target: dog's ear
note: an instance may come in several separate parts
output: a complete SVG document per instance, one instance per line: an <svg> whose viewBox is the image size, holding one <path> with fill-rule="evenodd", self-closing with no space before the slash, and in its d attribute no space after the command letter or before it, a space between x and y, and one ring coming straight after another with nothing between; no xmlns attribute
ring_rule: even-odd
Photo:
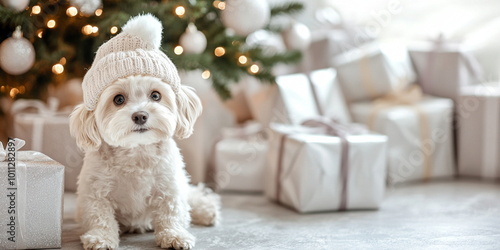
<svg viewBox="0 0 500 250"><path fill-rule="evenodd" d="M99 134L95 118L93 111L90 111L85 108L84 104L79 104L70 115L70 133L76 140L78 147L84 151L93 151L98 150L101 144L101 138Z"/></svg>
<svg viewBox="0 0 500 250"><path fill-rule="evenodd" d="M193 132L194 123L201 113L202 111L202 107L201 102L199 98L191 87L181 85L180 89L178 93L176 102L178 109L178 120L176 129L175 134L177 138L181 139L188 138Z"/></svg>

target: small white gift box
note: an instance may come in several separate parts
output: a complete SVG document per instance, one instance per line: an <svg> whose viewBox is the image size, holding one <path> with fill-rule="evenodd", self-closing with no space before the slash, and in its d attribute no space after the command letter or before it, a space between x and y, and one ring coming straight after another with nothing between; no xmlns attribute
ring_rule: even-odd
<svg viewBox="0 0 500 250"><path fill-rule="evenodd" d="M225 106L211 86L211 82L201 77L201 71L181 71L179 73L182 83L194 88L202 103L203 108L203 112L197 120L194 126L194 133L188 138L176 141L186 164L186 171L190 174L192 183L205 182L208 175L209 164L215 143L221 138L221 128L233 126L236 122L236 118L232 112L228 109Z"/></svg>
<svg viewBox="0 0 500 250"><path fill-rule="evenodd" d="M292 208L299 212L311 212L360 209L375 209L379 207L384 195L386 175L386 152L387 136L376 134L349 135L341 137L318 134L317 130L306 127L272 124L273 133L269 149L269 167L268 167L265 192L267 197L279 203Z"/></svg>
<svg viewBox="0 0 500 250"><path fill-rule="evenodd" d="M459 174L463 176L470 176L488 178L500 178L500 140L500 83L489 83L474 86L470 86L462 88L462 92L458 100L457 117L458 115L458 152Z"/></svg>
<svg viewBox="0 0 500 250"><path fill-rule="evenodd" d="M374 43L365 45L343 53L333 58L332 63L337 70L338 77L340 85L345 97L348 102L372 100L382 96L396 89L405 87L409 84L415 81L415 75L405 46L399 43L389 42L381 44Z"/></svg>
<svg viewBox="0 0 500 250"><path fill-rule="evenodd" d="M39 100L25 100L21 99L14 102L11 109L13 116L14 132L13 136L19 138L24 138L26 141L25 149L41 152L66 166L65 177L65 188L69 191L76 191L77 183L77 178L80 172L83 161L84 154L79 149L74 138L70 136L69 125L69 116L71 109L61 112L57 112L57 99L51 98L47 104Z"/></svg>
<svg viewBox="0 0 500 250"><path fill-rule="evenodd" d="M32 249L61 248L62 221L64 182L64 166L41 153L33 151L17 151L15 155L15 168L11 161L14 157L8 142L6 158L0 151L0 174L3 179L0 183L0 189L3 193L0 197L0 219L2 223L2 229L0 233L0 249Z"/></svg>
<svg viewBox="0 0 500 250"><path fill-rule="evenodd" d="M342 122L347 123L351 120L347 108L336 79L336 71L330 68L321 70L313 71L310 75L300 74L285 75L277 77L276 81L276 85L264 85L256 80L247 82L246 92L253 118L267 126L271 123L298 124L305 120L322 115L329 117L333 117Z"/></svg>
<svg viewBox="0 0 500 250"><path fill-rule="evenodd" d="M454 43L450 43L443 41L443 37L433 42L415 42L409 45L409 53L417 74L417 81L421 86L424 93L434 96L448 98L456 101L460 91L460 87L473 84L478 83L482 77L482 73L481 67L473 55L470 49L460 44Z"/></svg>
<svg viewBox="0 0 500 250"><path fill-rule="evenodd" d="M454 143L452 127L453 119L453 101L449 99L426 96L422 97L421 90L414 84L412 89L417 91L401 92L389 98L396 98L386 102L379 100L372 102L364 102L352 103L350 107L351 113L355 122L367 124L371 130L387 135L389 139L388 159L389 165L388 173L389 181L393 183L421 180L428 180L432 178L438 178L451 177L455 175L455 163L453 151Z"/></svg>
<svg viewBox="0 0 500 250"><path fill-rule="evenodd" d="M267 159L268 143L264 133L263 127L258 123L250 121L240 127L226 128L223 131L223 139L218 142L215 146L215 159L214 166L215 168L214 179L217 189L222 190L240 191L259 192L263 190L264 184L264 172L267 165Z"/></svg>

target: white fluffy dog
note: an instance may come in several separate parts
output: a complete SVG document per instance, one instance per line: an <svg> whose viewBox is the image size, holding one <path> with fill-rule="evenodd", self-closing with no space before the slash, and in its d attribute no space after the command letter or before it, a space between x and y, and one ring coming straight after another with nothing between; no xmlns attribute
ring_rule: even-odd
<svg viewBox="0 0 500 250"><path fill-rule="evenodd" d="M70 118L70 129L78 144L85 152L84 164L78 180L77 218L86 232L81 237L84 249L118 249L120 232L142 232L154 230L157 244L163 248L188 249L195 245L195 237L187 230L191 222L207 226L216 224L219 217L220 201L219 196L202 186L194 187L189 185L182 157L173 137L185 138L191 135L196 118L200 115L202 109L200 101L194 92L188 87L180 85L176 69L167 57L159 54L158 27L161 39L161 25L157 19L149 15L135 17L123 28L123 32L106 43L99 49L92 67L87 73L83 81L84 103L76 107ZM123 60L130 60L122 65L131 64L135 68L123 70L119 68ZM145 31L144 25L152 22L154 27ZM167 73L161 71L170 66ZM153 67L157 71L151 71L149 67Z"/></svg>

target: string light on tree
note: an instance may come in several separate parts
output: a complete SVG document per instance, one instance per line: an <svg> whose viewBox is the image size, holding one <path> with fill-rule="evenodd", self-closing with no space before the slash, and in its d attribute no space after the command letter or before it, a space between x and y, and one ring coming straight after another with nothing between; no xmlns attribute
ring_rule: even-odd
<svg viewBox="0 0 500 250"><path fill-rule="evenodd" d="M44 37L43 36L43 30L41 29L40 28L37 32L37 36L40 38Z"/></svg>
<svg viewBox="0 0 500 250"><path fill-rule="evenodd" d="M201 75L203 79L207 79L210 78L211 74L209 70L205 70L201 73L203 74Z"/></svg>
<svg viewBox="0 0 500 250"><path fill-rule="evenodd" d="M67 15L71 17L73 17L77 15L78 14L78 10L77 8L72 6L73 7L69 7L66 12Z"/></svg>
<svg viewBox="0 0 500 250"><path fill-rule="evenodd" d="M56 21L52 19L51 19L47 21L47 27L50 28L55 28L56 24Z"/></svg>
<svg viewBox="0 0 500 250"><path fill-rule="evenodd" d="M256 64L254 64L250 66L249 69L248 69L251 74L256 74L260 71L260 67Z"/></svg>
<svg viewBox="0 0 500 250"><path fill-rule="evenodd" d="M102 9L97 9L94 13L95 15L99 17L100 16L102 15L103 11Z"/></svg>
<svg viewBox="0 0 500 250"><path fill-rule="evenodd" d="M92 34L92 25L88 24L82 27L82 32L84 35L88 35Z"/></svg>
<svg viewBox="0 0 500 250"><path fill-rule="evenodd" d="M31 14L36 15L41 13L41 7L38 5L36 5L32 7L32 9Z"/></svg>
<svg viewBox="0 0 500 250"><path fill-rule="evenodd" d="M33 46L31 42L23 37L20 26L18 26L14 32L13 36L3 41L0 45L0 67L7 73L13 75L18 75L22 74L26 72L33 66L35 59L35 51Z"/></svg>
<svg viewBox="0 0 500 250"><path fill-rule="evenodd" d="M185 52L191 54L198 54L202 53L205 49L207 44L207 40L204 34L200 31L199 32L194 24L195 23L190 23L186 29L185 33L182 34L179 40L179 44L183 47Z"/></svg>
<svg viewBox="0 0 500 250"><path fill-rule="evenodd" d="M13 88L11 89L9 94L11 98L15 98L18 93L19 95L19 90L17 88Z"/></svg>
<svg viewBox="0 0 500 250"><path fill-rule="evenodd" d="M174 52L176 55L180 55L182 54L184 50L182 46L179 45L174 48Z"/></svg>
<svg viewBox="0 0 500 250"><path fill-rule="evenodd" d="M226 6L226 3L221 1L214 1L213 4L214 7L220 9L220 10L224 10Z"/></svg>
<svg viewBox="0 0 500 250"><path fill-rule="evenodd" d="M243 65L244 65L248 62L248 58L244 55L240 55L238 58L238 62Z"/></svg>
<svg viewBox="0 0 500 250"><path fill-rule="evenodd" d="M62 74L64 71L64 66L62 64L58 63L54 65L53 64L52 71L53 73L59 75L57 74Z"/></svg>
<svg viewBox="0 0 500 250"><path fill-rule="evenodd" d="M226 52L224 48L219 46L220 47L215 48L214 52L215 56L219 57L223 56Z"/></svg>
<svg viewBox="0 0 500 250"><path fill-rule="evenodd" d="M116 26L114 26L110 28L110 33L114 35L115 34L118 32L118 27Z"/></svg>
<svg viewBox="0 0 500 250"><path fill-rule="evenodd" d="M185 11L185 7L181 6L179 6L175 8L175 13L178 17L182 18L184 16L186 9Z"/></svg>

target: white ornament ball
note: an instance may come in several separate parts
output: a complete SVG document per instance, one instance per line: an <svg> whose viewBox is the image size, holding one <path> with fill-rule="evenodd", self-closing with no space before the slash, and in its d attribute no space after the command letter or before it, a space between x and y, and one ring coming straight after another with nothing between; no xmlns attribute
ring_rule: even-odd
<svg viewBox="0 0 500 250"><path fill-rule="evenodd" d="M302 23L296 22L292 24L290 28L283 32L283 35L284 41L288 49L297 50L304 50L308 48L311 42L311 33L308 27Z"/></svg>
<svg viewBox="0 0 500 250"><path fill-rule="evenodd" d="M94 14L95 12L102 4L101 0L70 0L71 5L78 7L83 14L90 15Z"/></svg>
<svg viewBox="0 0 500 250"><path fill-rule="evenodd" d="M183 48L186 53L193 54L198 54L202 53L205 49L207 45L207 40L205 36L202 32L197 30L196 26L192 23L190 23L187 28L185 32L181 36L179 40L179 43Z"/></svg>
<svg viewBox="0 0 500 250"><path fill-rule="evenodd" d="M283 41L283 38L278 34L265 30L259 30L249 35L246 39L246 44L251 47L259 47L263 49L264 53L270 55L274 55L278 53L282 53L286 51L286 47Z"/></svg>
<svg viewBox="0 0 500 250"><path fill-rule="evenodd" d="M18 12L20 12L26 9L29 3L29 0L2 0L3 4L8 7L17 11Z"/></svg>
<svg viewBox="0 0 500 250"><path fill-rule="evenodd" d="M226 2L225 9L221 13L221 20L224 25L229 28L235 31L235 33L241 36L246 36L253 32L263 28L269 23L270 15L270 7L267 0L228 0L224 2Z"/></svg>
<svg viewBox="0 0 500 250"><path fill-rule="evenodd" d="M35 51L33 46L28 40L23 37L19 27L18 27L14 33L13 36L3 41L0 45L0 67L7 73L11 75L19 75L24 73L28 71L33 66L35 59Z"/></svg>

